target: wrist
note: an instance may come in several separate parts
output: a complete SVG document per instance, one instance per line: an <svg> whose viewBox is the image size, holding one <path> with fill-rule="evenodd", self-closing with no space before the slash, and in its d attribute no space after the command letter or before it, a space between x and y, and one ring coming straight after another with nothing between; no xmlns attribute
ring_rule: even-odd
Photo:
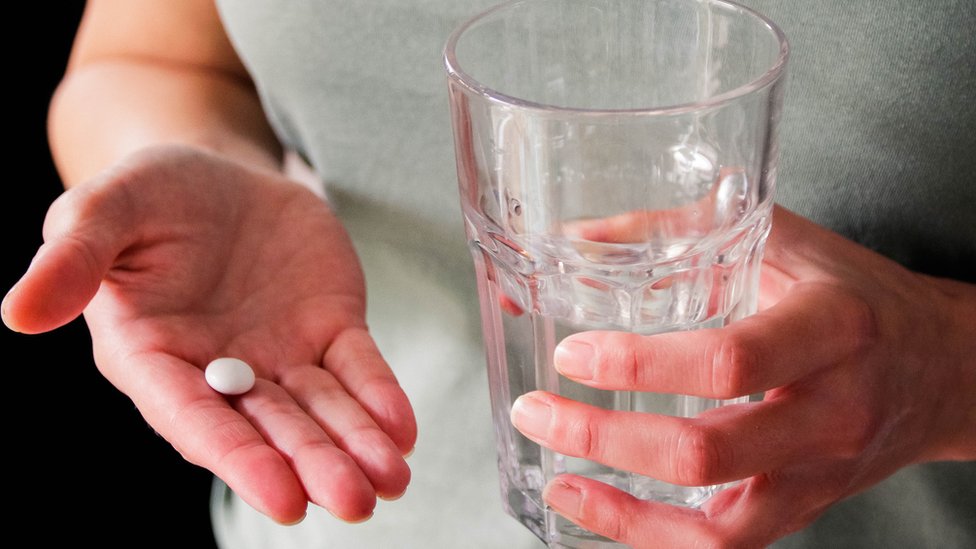
<svg viewBox="0 0 976 549"><path fill-rule="evenodd" d="M946 319L943 329L944 338L941 343L949 359L946 364L950 371L950 377L946 386L944 424L944 443L939 445L935 460L976 460L976 285L948 279L928 278L940 291Z"/></svg>
<svg viewBox="0 0 976 549"><path fill-rule="evenodd" d="M181 144L233 159L241 164L268 169L280 168L282 150L265 118L257 96L251 87L221 71L156 63L147 61L111 59L91 62L74 68L65 76L51 103L48 128L52 153L63 182L69 187L88 180L135 152L161 145Z"/></svg>

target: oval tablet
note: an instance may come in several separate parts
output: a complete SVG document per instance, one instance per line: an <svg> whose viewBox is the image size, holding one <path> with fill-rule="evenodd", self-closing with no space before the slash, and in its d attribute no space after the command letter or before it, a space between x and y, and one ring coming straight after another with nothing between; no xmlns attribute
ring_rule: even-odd
<svg viewBox="0 0 976 549"><path fill-rule="evenodd" d="M212 361L205 369L205 377L209 385L215 390L226 395L238 395L248 392L255 384L255 375L252 368L248 364L241 360L229 357L221 357Z"/></svg>

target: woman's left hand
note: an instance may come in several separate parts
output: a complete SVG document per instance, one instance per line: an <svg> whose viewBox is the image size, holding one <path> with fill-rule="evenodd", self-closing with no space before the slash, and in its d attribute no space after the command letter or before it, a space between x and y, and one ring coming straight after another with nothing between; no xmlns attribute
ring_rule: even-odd
<svg viewBox="0 0 976 549"><path fill-rule="evenodd" d="M765 400L717 408L690 419L631 412L611 412L543 392L525 394L514 405L511 416L516 427L529 438L556 451L682 485L710 485L746 479L712 497L698 510L640 500L602 483L575 475L562 475L550 482L543 494L548 505L580 526L635 547L760 547L808 525L830 505L866 489L908 465L922 461L976 459L976 286L920 275L777 206L762 270L761 312L723 328L645 336L614 332L586 332L566 338L554 352L557 371L575 381L598 389L674 393L724 399L765 392Z"/></svg>

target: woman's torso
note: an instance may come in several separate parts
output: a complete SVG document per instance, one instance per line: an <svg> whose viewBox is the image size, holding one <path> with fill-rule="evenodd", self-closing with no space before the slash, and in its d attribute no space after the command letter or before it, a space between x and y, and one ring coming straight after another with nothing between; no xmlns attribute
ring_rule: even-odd
<svg viewBox="0 0 976 549"><path fill-rule="evenodd" d="M298 528L278 529L241 506L214 506L219 535L248 532L227 547L500 547L540 547L533 537L502 513L495 486L494 451L481 347L474 277L462 231L441 48L455 24L493 4L496 0L219 1L227 31L253 76L273 125L287 145L303 154L324 181L329 198L348 227L364 265L370 297L369 322L375 337L416 406L420 432L412 485L403 501L381 505L371 522L351 528L327 517L313 517ZM749 3L784 27L793 47L781 137L778 202L918 270L976 281L976 190L972 184L976 167L976 80L973 69L976 64L976 8L971 0L933 2L756 0ZM910 468L867 494L836 507L811 528L782 542L782 546L885 546L887 539L901 546L976 546L976 532L958 513L976 507L973 464L936 464ZM271 539L292 539L277 546Z"/></svg>

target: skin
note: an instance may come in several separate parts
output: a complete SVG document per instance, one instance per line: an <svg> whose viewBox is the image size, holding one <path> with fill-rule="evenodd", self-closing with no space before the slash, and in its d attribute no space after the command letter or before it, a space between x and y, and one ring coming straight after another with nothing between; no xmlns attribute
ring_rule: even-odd
<svg viewBox="0 0 976 549"><path fill-rule="evenodd" d="M264 118L256 93L222 30L214 5L194 0L136 2L96 0L88 3L67 73L51 106L50 136L53 153L68 190L50 208L44 226L44 242L27 272L3 299L3 320L11 329L29 334L52 330L83 314L93 338L95 361L101 372L134 402L149 424L188 460L211 470L252 506L283 524L300 521L309 502L320 505L345 521L359 521L370 517L377 497L396 498L406 489L411 473L402 456L413 448L417 429L408 400L372 340L365 323L365 289L355 253L342 226L322 199L280 173L281 150ZM253 367L259 380L245 396L226 397L208 388L201 369L220 355L241 358Z"/></svg>
<svg viewBox="0 0 976 549"><path fill-rule="evenodd" d="M762 547L813 522L829 505L866 489L908 465L935 460L970 460L976 457L976 290L972 285L920 275L777 206L762 270L761 312L723 328L645 336L615 332L588 332L567 337L555 350L554 363L560 373L583 384L602 389L677 393L723 399L765 392L765 400L715 409L690 419L631 412L611 412L540 391L519 397L512 410L513 424L529 438L560 453L588 459L682 485L705 485L745 480L712 498L698 511L636 499L609 486L579 476L561 475L548 484L543 497L555 510L581 526L636 547ZM613 232L619 232L620 218L612 218Z"/></svg>
<svg viewBox="0 0 976 549"><path fill-rule="evenodd" d="M67 72L51 107L51 147L68 191L52 205L44 225L44 243L28 271L3 301L3 321L12 329L30 334L55 329L83 313L92 333L96 363L106 377L133 400L148 422L190 461L212 470L253 507L284 524L300 520L309 501L348 521L368 519L378 497L397 497L409 483L409 470L401 456L413 448L417 429L408 401L369 335L364 319L365 288L349 239L326 203L280 172L281 150L264 118L251 82L224 34L213 5L195 0L91 0ZM906 464L938 459L972 459L976 454L974 335L976 293L970 285L920 276L781 209L767 249L762 314L723 329L643 338L606 333L579 334L560 346L555 362L563 374L595 387L727 397L766 391L765 402L729 407L687 420L603 412L543 392L525 395L512 411L515 424L534 440L558 450L690 485L748 479L695 511L640 501L578 476L558 478L546 490L547 502L574 522L634 546L759 546L807 524L828 505L879 481ZM216 356L235 356L252 364L259 378L253 391L227 398L208 388L201 369ZM574 343L588 342L595 351L592 374L580 374L585 353Z"/></svg>

